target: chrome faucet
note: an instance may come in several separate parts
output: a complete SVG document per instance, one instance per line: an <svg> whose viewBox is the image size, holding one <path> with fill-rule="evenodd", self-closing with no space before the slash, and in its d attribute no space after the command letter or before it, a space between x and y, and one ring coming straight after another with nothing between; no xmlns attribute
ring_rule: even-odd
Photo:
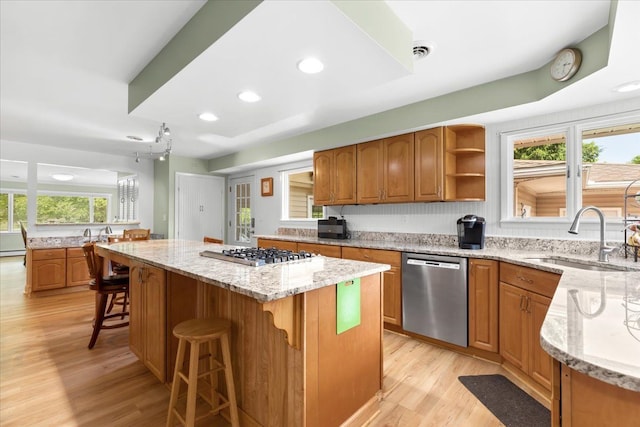
<svg viewBox="0 0 640 427"><path fill-rule="evenodd" d="M598 214L600 221L600 241L599 256L598 260L602 262L609 262L608 255L616 248L612 247L606 246L605 241L605 220L603 212L598 208L594 206L588 206L579 210L575 217L573 222L568 232L572 234L578 234L578 230L581 216L585 211L589 210L593 210Z"/></svg>
<svg viewBox="0 0 640 427"><path fill-rule="evenodd" d="M101 236L103 232L104 231L106 235L112 234L113 231L109 225L108 225L105 227L100 229L97 240L99 241L103 241L101 240ZM108 237L105 237L105 241L107 238Z"/></svg>

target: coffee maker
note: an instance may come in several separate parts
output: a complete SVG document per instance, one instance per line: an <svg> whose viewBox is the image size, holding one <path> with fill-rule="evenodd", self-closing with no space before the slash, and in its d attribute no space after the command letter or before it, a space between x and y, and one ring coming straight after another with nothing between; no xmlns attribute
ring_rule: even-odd
<svg viewBox="0 0 640 427"><path fill-rule="evenodd" d="M458 219L457 222L457 227L459 248L464 249L484 249L485 220L483 217L480 217L470 214Z"/></svg>

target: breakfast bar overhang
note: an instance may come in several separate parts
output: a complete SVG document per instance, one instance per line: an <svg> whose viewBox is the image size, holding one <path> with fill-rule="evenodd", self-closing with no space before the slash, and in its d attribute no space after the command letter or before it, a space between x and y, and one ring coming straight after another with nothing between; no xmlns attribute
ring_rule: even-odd
<svg viewBox="0 0 640 427"><path fill-rule="evenodd" d="M387 265L318 256L299 261L253 267L200 256L203 250L222 250L225 246L178 240L151 240L96 245L101 256L130 266L130 348L162 382L170 382L177 346L172 330L175 325L190 318L223 317L232 321L231 348L236 391L242 426L318 426L361 425L377 413L382 385L382 273L391 267ZM344 304L350 304L346 311L358 308L360 318L345 327L341 317ZM339 286L350 286L359 283L359 290L348 300L340 295Z"/></svg>

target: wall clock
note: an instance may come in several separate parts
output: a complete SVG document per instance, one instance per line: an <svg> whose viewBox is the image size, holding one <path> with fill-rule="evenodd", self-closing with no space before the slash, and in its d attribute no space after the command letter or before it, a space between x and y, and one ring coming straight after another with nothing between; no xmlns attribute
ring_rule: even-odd
<svg viewBox="0 0 640 427"><path fill-rule="evenodd" d="M580 68L582 56L580 50L573 48L567 48L562 50L557 54L555 59L552 61L550 69L551 77L557 81L566 81L573 77Z"/></svg>

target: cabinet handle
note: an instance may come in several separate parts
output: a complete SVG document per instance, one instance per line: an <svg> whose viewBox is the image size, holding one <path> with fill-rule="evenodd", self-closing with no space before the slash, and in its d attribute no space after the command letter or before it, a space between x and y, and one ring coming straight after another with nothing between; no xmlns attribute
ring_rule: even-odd
<svg viewBox="0 0 640 427"><path fill-rule="evenodd" d="M437 194L438 197L442 197L441 191L442 191L440 184L438 187Z"/></svg>
<svg viewBox="0 0 640 427"><path fill-rule="evenodd" d="M524 300L525 296L523 295L521 295L520 298L520 303L519 307L520 311L524 311Z"/></svg>
<svg viewBox="0 0 640 427"><path fill-rule="evenodd" d="M518 275L516 277L520 280L530 284L534 283L532 279L528 279L522 276Z"/></svg>
<svg viewBox="0 0 640 427"><path fill-rule="evenodd" d="M526 297L526 311L527 313L531 313L530 306L531 299L530 297Z"/></svg>

